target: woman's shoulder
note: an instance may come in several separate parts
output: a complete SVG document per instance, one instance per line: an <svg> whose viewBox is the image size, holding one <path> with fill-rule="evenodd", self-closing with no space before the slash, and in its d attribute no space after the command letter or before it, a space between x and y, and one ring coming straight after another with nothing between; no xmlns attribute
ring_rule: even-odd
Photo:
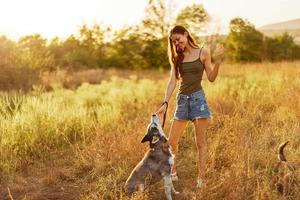
<svg viewBox="0 0 300 200"><path fill-rule="evenodd" d="M210 49L207 47L200 47L199 50L199 56L202 63L206 58L210 56Z"/></svg>
<svg viewBox="0 0 300 200"><path fill-rule="evenodd" d="M199 53L204 54L202 55L206 55L210 53L210 49L207 47L203 47L205 46L199 48Z"/></svg>

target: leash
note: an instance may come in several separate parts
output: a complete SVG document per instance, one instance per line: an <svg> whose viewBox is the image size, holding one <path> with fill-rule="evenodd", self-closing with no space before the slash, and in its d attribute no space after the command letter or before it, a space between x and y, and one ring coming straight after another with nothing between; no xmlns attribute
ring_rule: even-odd
<svg viewBox="0 0 300 200"><path fill-rule="evenodd" d="M166 116L167 111L168 107L168 103L169 102L165 101L161 104L162 107L165 103L166 105L166 110L163 116L162 128L164 128L164 127Z"/></svg>

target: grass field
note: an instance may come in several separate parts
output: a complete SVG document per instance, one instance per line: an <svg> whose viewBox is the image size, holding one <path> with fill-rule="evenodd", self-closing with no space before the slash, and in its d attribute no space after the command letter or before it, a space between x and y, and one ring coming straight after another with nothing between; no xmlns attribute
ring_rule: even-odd
<svg viewBox="0 0 300 200"><path fill-rule="evenodd" d="M26 93L14 91L0 92L0 199L79 199L83 200L92 199L129 199L123 192L123 186L132 169L142 158L149 146L140 143L152 113L157 110L163 98L169 74L152 71L141 73L117 71L104 79L97 79L90 84L85 82L88 78L72 87L65 88L63 84L56 84L47 90L42 86L35 86L33 90ZM253 64L226 64L221 67L219 76L214 83L210 83L204 75L203 86L213 114L213 121L206 133L208 143L209 155L207 176L208 186L202 190L196 190L197 163L193 124L189 123L179 144L178 173L181 182L175 182L175 187L181 193L173 199L204 199L209 200L230 199L283 199L274 189L274 176L272 169L277 160L276 150L279 144L287 140L290 142L286 149L286 156L290 162L300 164L300 138L300 62L283 62L273 64L269 63ZM145 194L138 194L131 199L165 199L162 182L147 187ZM165 131L168 135L171 120L175 109L175 94L177 87L172 96L167 116ZM289 199L300 199L299 189L295 188L295 194ZM44 79L52 80L50 76Z"/></svg>

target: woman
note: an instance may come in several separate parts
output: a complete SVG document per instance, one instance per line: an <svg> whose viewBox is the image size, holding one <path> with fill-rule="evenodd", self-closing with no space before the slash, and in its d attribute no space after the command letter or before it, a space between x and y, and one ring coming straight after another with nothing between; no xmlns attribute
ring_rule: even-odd
<svg viewBox="0 0 300 200"><path fill-rule="evenodd" d="M169 142L175 155L174 162L172 169L172 180L174 181L178 180L176 172L176 162L178 150L178 143L180 138L183 133L188 121L192 121L195 127L195 139L197 147L199 163L198 164L198 170L197 187L202 188L205 184L205 177L207 157L207 144L205 138L205 131L209 124L211 117L211 113L208 104L207 105L205 94L202 88L201 83L203 72L205 70L208 80L212 82L216 79L219 69L220 64L224 54L224 50L223 46L219 45L216 50L216 56L214 68L211 65L211 57L209 51L203 47L199 48L195 41L187 30L182 26L177 25L170 31L168 43L168 54L171 67L170 77L165 94L164 102L157 112L160 117L166 112L169 100L176 86L177 80L180 80L180 86L176 98L176 109L169 133Z"/></svg>

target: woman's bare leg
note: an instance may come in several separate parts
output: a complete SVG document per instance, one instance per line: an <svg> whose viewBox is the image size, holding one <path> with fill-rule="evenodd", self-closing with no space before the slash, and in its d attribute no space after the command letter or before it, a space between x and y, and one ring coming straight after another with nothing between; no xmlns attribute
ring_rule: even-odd
<svg viewBox="0 0 300 200"><path fill-rule="evenodd" d="M194 120L195 134L195 140L198 151L198 179L205 180L205 173L207 169L207 159L208 155L207 148L207 144L205 136L205 131L207 128L210 122L210 119L208 118L200 118L202 119L198 119Z"/></svg>
<svg viewBox="0 0 300 200"><path fill-rule="evenodd" d="M174 158L174 165L173 165L171 173L175 173L176 171L176 162L178 151L178 146L179 140L183 133L188 121L184 120L178 120L174 119L171 125L170 131L169 134L169 139L168 137L169 143L172 149L172 153L173 153L175 157Z"/></svg>

